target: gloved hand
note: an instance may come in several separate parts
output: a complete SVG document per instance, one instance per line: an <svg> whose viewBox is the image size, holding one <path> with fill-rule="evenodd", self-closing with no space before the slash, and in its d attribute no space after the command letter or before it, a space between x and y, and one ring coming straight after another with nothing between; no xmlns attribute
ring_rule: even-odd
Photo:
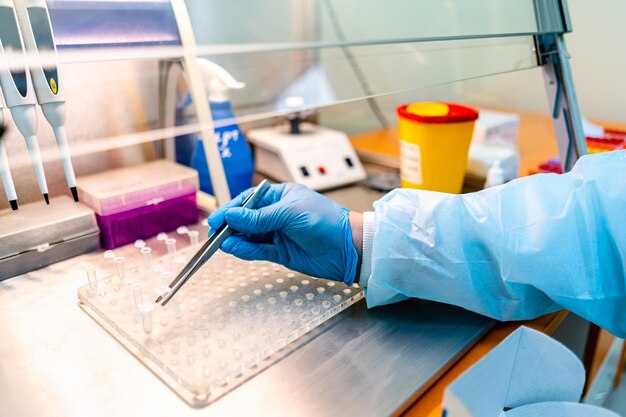
<svg viewBox="0 0 626 417"><path fill-rule="evenodd" d="M275 184L270 187L254 209L247 209L240 207L242 202L253 189L246 190L230 202L212 213L208 220L213 232L226 223L238 232L226 240L222 245L222 250L244 260L265 260L281 264L290 269L314 276L343 282L349 285L353 283L357 272L358 254L353 242L347 209L302 185L292 184Z"/></svg>

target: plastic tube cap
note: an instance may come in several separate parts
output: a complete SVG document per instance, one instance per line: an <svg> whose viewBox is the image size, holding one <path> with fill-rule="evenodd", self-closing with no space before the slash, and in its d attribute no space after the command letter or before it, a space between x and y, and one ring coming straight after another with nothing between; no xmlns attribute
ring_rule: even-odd
<svg viewBox="0 0 626 417"><path fill-rule="evenodd" d="M444 123L458 123L475 121L478 117L478 111L469 107L453 103L431 102L419 102L414 104L403 105L397 108L397 115L401 118L421 123L437 124Z"/></svg>

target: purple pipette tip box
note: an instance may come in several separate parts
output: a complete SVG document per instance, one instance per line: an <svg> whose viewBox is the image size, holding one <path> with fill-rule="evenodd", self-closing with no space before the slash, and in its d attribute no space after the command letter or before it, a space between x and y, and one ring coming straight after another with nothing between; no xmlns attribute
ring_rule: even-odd
<svg viewBox="0 0 626 417"><path fill-rule="evenodd" d="M159 233L174 230L179 226L197 223L199 218L199 213L196 200L196 191L177 197L125 211L107 215L95 215L101 232L101 246L106 249L113 249L132 242L138 239L146 239Z"/></svg>

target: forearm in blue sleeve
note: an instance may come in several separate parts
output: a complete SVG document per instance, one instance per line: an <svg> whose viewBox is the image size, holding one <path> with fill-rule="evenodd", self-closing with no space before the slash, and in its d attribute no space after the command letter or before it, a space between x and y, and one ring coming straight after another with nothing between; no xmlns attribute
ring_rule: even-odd
<svg viewBox="0 0 626 417"><path fill-rule="evenodd" d="M375 306L414 297L452 304L501 320L529 319L564 307L622 337L626 334L626 150L583 157L569 174L561 175L536 175L519 179L502 186L463 196L415 190L396 190L375 203L375 215L367 214L365 225L372 237L364 241L364 261L369 262L361 279L365 286L368 305Z"/></svg>

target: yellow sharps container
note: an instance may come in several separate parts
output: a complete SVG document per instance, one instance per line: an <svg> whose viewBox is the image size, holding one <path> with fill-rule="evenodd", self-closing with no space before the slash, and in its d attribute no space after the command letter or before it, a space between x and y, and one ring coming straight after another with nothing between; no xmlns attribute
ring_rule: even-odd
<svg viewBox="0 0 626 417"><path fill-rule="evenodd" d="M478 112L474 109L456 104L435 102L421 102L398 107L401 166L401 185L405 188L415 188L452 193L457 193L461 192L475 120L478 118Z"/></svg>

